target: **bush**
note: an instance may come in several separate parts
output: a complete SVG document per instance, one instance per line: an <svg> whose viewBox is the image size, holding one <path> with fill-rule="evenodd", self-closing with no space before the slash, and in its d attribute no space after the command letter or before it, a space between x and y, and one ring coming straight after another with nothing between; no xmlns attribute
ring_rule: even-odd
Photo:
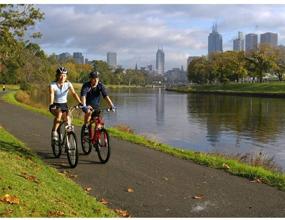
<svg viewBox="0 0 285 220"><path fill-rule="evenodd" d="M26 91L30 91L32 86L31 85L31 84L25 81L21 81L20 84L20 89Z"/></svg>

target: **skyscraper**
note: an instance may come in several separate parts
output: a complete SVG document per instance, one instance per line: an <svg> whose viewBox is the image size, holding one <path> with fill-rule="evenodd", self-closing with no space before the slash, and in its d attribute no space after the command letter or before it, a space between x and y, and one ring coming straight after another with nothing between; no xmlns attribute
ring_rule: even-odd
<svg viewBox="0 0 285 220"><path fill-rule="evenodd" d="M234 39L233 42L233 50L236 51L244 51L244 41L243 34L242 32L238 32L238 38Z"/></svg>
<svg viewBox="0 0 285 220"><path fill-rule="evenodd" d="M249 33L251 34L247 34L245 37L245 49L248 53L248 51L252 51L257 50L258 42L258 35L253 33Z"/></svg>
<svg viewBox="0 0 285 220"><path fill-rule="evenodd" d="M116 67L117 65L117 54L114 52L108 52L107 55L107 61L108 65L112 67Z"/></svg>
<svg viewBox="0 0 285 220"><path fill-rule="evenodd" d="M84 58L81 52L74 52L73 54L73 58L77 64L84 64Z"/></svg>
<svg viewBox="0 0 285 220"><path fill-rule="evenodd" d="M276 33L267 32L260 35L260 44L268 44L272 46L277 46L278 42L278 34Z"/></svg>
<svg viewBox="0 0 285 220"><path fill-rule="evenodd" d="M156 68L157 74L162 75L164 74L165 57L165 55L162 49L158 49L156 55Z"/></svg>
<svg viewBox="0 0 285 220"><path fill-rule="evenodd" d="M222 36L218 33L217 28L217 24L214 24L212 28L212 33L209 34L208 39L208 54L215 52L222 52L223 50Z"/></svg>

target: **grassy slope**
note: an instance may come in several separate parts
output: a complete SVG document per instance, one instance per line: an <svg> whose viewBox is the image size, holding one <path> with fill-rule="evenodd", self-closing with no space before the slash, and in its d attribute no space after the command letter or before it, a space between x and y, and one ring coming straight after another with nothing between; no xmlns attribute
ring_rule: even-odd
<svg viewBox="0 0 285 220"><path fill-rule="evenodd" d="M285 95L285 83L283 82L272 82L270 83L249 83L237 84L213 85L199 85L187 87L180 87L174 88L172 89L178 91L183 92L214 92L226 92L231 93L238 92L236 93L261 94L280 94Z"/></svg>
<svg viewBox="0 0 285 220"><path fill-rule="evenodd" d="M232 174L244 177L251 179L258 179L265 183L278 188L285 191L285 176L283 173L279 173L268 170L261 167L256 167L245 164L232 159L228 159L222 156L211 155L206 153L199 152L195 152L188 150L179 149L169 145L156 142L156 141L149 140L142 136L121 131L115 128L110 128L108 129L112 136L120 138L134 143L141 144L147 147L164 152L177 157L184 159L188 159L200 164L215 168L222 169ZM17 102L15 99L14 94L8 94L3 97L7 101L21 106L32 110L37 111L45 115L52 115L45 110L39 110L21 103ZM79 125L79 126L83 123L79 120L74 120L74 124Z"/></svg>
<svg viewBox="0 0 285 220"><path fill-rule="evenodd" d="M2 128L0 128L0 213L0 217L49 217L56 216L83 217L112 217L116 216L113 211L108 209L94 198L90 196L79 186L62 174L60 174L53 168L47 166L22 143L7 132ZM15 204L10 204L2 200L6 194L14 197Z"/></svg>

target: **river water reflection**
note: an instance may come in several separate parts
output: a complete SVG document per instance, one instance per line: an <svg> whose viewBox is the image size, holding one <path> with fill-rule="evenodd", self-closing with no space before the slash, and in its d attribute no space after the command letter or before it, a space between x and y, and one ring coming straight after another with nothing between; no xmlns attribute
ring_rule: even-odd
<svg viewBox="0 0 285 220"><path fill-rule="evenodd" d="M244 153L256 153L261 152L265 153L269 156L274 156L276 162L285 169L285 136L284 132L285 124L285 100L276 98L245 97L235 96L200 94L182 94L173 92L169 92L159 88L149 89L128 89L109 89L109 94L112 99L118 108L116 113L112 114L105 114L106 123L110 126L118 124L127 124L138 133L168 144L182 148L198 151L211 152L221 152L229 154ZM43 96L38 96L41 101Z"/></svg>

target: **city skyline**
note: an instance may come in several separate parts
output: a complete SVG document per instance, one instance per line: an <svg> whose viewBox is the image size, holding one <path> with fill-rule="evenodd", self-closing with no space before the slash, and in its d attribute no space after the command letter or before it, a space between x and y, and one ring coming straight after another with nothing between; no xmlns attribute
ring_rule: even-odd
<svg viewBox="0 0 285 220"><path fill-rule="evenodd" d="M118 64L126 68L132 68L136 62L139 66L155 65L155 54L158 47L162 45L166 55L165 64L165 71L175 67L186 66L186 61L189 56L196 56L207 55L208 44L207 39L212 27L213 23L217 23L219 32L223 37L223 51L233 50L233 41L239 31L243 32L244 36L249 33L254 33L259 34L269 32L278 33L278 43L285 45L285 29L283 20L285 20L285 5L192 5L188 5L37 5L45 14L46 19L35 26L34 31L41 31L43 35L42 39L36 41L49 55L53 53L58 54L65 52L73 53L75 51L79 51L89 60L97 59L100 60L106 60L106 53L109 51L116 51L120 60Z"/></svg>

